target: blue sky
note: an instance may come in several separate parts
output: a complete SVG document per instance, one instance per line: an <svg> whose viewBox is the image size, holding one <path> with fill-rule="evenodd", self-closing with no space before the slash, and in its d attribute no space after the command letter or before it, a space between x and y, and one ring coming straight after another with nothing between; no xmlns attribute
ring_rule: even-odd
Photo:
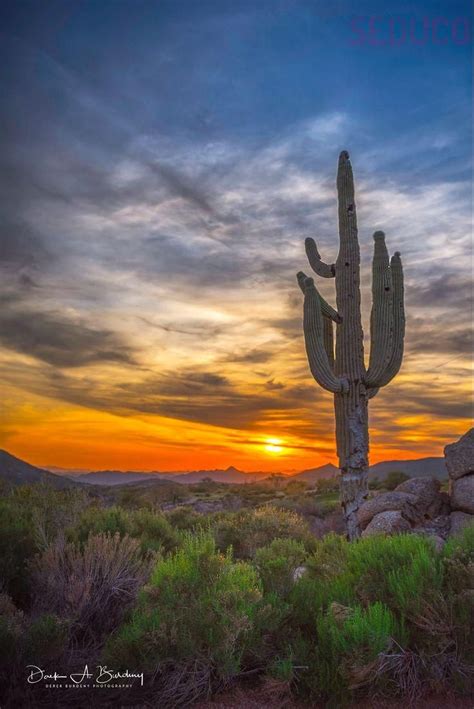
<svg viewBox="0 0 474 709"><path fill-rule="evenodd" d="M2 4L2 153L1 204L4 223L0 253L3 310L0 319L3 369L10 392L5 444L18 445L28 428L15 422L26 401L42 416L47 402L61 401L91 412L107 410L125 416L147 415L246 432L264 431L288 437L303 450L312 430L330 450L331 403L309 378L301 344L300 302L293 275L304 265L303 237L316 234L329 261L336 248L334 177L338 151L349 149L356 174L363 269L366 325L370 306L371 232L384 227L391 251L401 250L406 271L409 326L404 371L373 410L374 438L381 446L397 439L396 452L407 446L412 452L434 450L462 429L470 412L465 387L470 347L472 117L471 38L464 34L472 18L470 2L370 3L278 0L257 2L127 2L5 2ZM422 443L406 437L415 420L426 428ZM393 420L393 402L401 402L410 422ZM428 29L423 47L411 41L410 26L421 38L425 21ZM149 445L170 446L169 433L150 438ZM430 391L417 383L418 376L440 382ZM390 42L391 22L399 40ZM314 421L314 400L320 416Z"/></svg>

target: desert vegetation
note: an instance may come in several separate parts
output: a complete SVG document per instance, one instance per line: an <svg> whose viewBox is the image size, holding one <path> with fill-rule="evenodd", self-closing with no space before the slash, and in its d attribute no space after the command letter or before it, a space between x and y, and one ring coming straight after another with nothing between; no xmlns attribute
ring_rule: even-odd
<svg viewBox="0 0 474 709"><path fill-rule="evenodd" d="M229 486L208 482L186 487L172 505L164 485L146 496L140 485L128 490L105 490L102 496L88 490L55 490L41 486L20 486L4 492L0 500L1 578L0 612L1 694L11 706L49 706L59 691L25 683L25 668L29 663L52 670L61 666L81 670L85 663L144 673L143 687L138 681L119 693L120 705L188 706L225 691L258 686L265 687L267 706L291 705L292 701L318 706L343 706L354 701L395 698L414 705L426 694L449 692L468 695L472 689L474 618L474 527L469 526L438 549L429 537L415 534L373 535L351 543L340 533L343 519L337 517L337 493L331 480L313 487L300 482L274 482ZM78 691L63 689L60 699L68 706L114 702L114 691ZM195 511L206 502L209 512Z"/></svg>

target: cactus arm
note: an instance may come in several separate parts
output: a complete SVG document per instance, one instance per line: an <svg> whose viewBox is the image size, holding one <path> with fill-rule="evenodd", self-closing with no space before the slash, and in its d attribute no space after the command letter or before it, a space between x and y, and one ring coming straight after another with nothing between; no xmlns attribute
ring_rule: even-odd
<svg viewBox="0 0 474 709"><path fill-rule="evenodd" d="M321 311L323 316L328 318L336 323L341 323L342 319L340 316L318 292L319 300L320 298ZM305 281L307 280L307 276L302 272L298 272L297 277L298 283L304 295L305 293Z"/></svg>
<svg viewBox="0 0 474 709"><path fill-rule="evenodd" d="M335 358L334 357L334 344L333 327L332 320L328 317L323 316L323 333L324 345L328 359L328 361L332 371L334 371Z"/></svg>
<svg viewBox="0 0 474 709"><path fill-rule="evenodd" d="M361 381L365 373L362 323L360 312L360 254L358 238L354 183L351 163L347 151L341 151L339 158L337 180L339 227L340 248L335 267L336 274L335 278L337 310L342 319L341 326L337 328L336 339L336 374L347 376L350 381Z"/></svg>
<svg viewBox="0 0 474 709"><path fill-rule="evenodd" d="M367 389L367 399L369 400L376 396L379 391L379 389L378 387L374 387L374 388Z"/></svg>
<svg viewBox="0 0 474 709"><path fill-rule="evenodd" d="M297 276L298 282L304 289L304 314L303 323L306 351L311 372L318 384L323 388L333 393L342 392L345 387L345 381L335 376L330 365L324 343L324 329L321 300L312 278L307 278L301 271Z"/></svg>
<svg viewBox="0 0 474 709"><path fill-rule="evenodd" d="M305 249L309 263L314 272L318 275L325 278L335 278L335 264L327 264L322 261L315 242L313 238L305 238Z"/></svg>
<svg viewBox="0 0 474 709"><path fill-rule="evenodd" d="M376 387L380 386L381 377L386 370L390 362L393 349L393 330L394 326L393 313L393 287L388 254L385 242L385 236L383 232L379 231L374 233L374 252L372 272L373 276L372 289L373 301L370 326L371 334L371 347L369 365L365 379L365 384L369 387Z"/></svg>
<svg viewBox="0 0 474 709"><path fill-rule="evenodd" d="M393 342L390 360L377 381L377 386L382 387L389 383L396 375L400 369L403 357L405 328L404 293L403 270L399 251L395 253L391 259L391 271L393 287Z"/></svg>

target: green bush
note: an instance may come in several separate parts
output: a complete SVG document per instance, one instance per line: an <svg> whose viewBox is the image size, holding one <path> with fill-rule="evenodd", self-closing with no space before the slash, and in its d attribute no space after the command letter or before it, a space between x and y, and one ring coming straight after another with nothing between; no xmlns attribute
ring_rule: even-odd
<svg viewBox="0 0 474 709"><path fill-rule="evenodd" d="M222 515L218 517L214 524L214 533L218 549L225 550L232 546L235 557L242 559L253 559L258 548L268 545L275 538L290 538L301 542L310 550L314 544L314 538L309 529L307 522L300 516L293 512L269 506L249 510L243 510L236 513Z"/></svg>
<svg viewBox="0 0 474 709"><path fill-rule="evenodd" d="M83 512L77 524L70 529L70 540L85 543L90 535L103 534L107 534L125 536L130 530L130 516L128 512L122 508L113 506L115 507L104 508L96 506L91 506Z"/></svg>
<svg viewBox="0 0 474 709"><path fill-rule="evenodd" d="M265 593L274 593L279 596L286 597L293 587L294 581L293 579L296 568L302 565L306 558L307 553L303 544L293 539L275 539L268 545L257 550L255 554L254 563L261 577Z"/></svg>
<svg viewBox="0 0 474 709"><path fill-rule="evenodd" d="M200 527L205 527L209 525L207 517L194 511L190 506L180 506L164 514L173 529L184 531L189 531L194 530Z"/></svg>
<svg viewBox="0 0 474 709"><path fill-rule="evenodd" d="M67 624L56 616L51 614L43 614L31 621L23 637L23 656L24 662L37 664L38 660L44 664L52 662L61 657L65 649L68 635L68 628Z"/></svg>
<svg viewBox="0 0 474 709"><path fill-rule="evenodd" d="M12 596L16 602L25 602L28 594L28 586L25 568L26 561L33 556L37 549L34 533L29 519L20 506L10 499L2 499L0 503L0 576L4 590Z"/></svg>
<svg viewBox="0 0 474 709"><path fill-rule="evenodd" d="M156 513L143 509L130 514L130 536L139 539L143 550L159 551L163 550L167 552L176 548L180 542L180 538L177 532L173 528L167 518L162 513Z"/></svg>
<svg viewBox="0 0 474 709"><path fill-rule="evenodd" d="M308 566L311 576L326 581L328 599L344 602L356 601L373 602L380 600L401 613L407 613L416 610L422 597L441 591L443 576L440 561L433 544L428 538L415 535L371 536L351 544L341 537L332 534L317 542L315 554L308 560Z"/></svg>
<svg viewBox="0 0 474 709"><path fill-rule="evenodd" d="M295 662L309 669L302 671L298 687L305 693L319 699L349 696L351 687L368 684L375 688L383 681L387 684L383 691L401 692L406 682L413 681L416 687L433 680L439 670L427 671L443 648L456 646L455 630L442 617L449 615L443 595L443 564L431 540L413 535L401 535L390 537L373 536L351 543L333 534L317 542L316 550L306 562L307 574L293 586L288 598L291 610L285 626L289 629L281 640L286 648L289 638ZM413 660L417 670L408 671ZM449 662L454 668L456 658L450 658Z"/></svg>
<svg viewBox="0 0 474 709"><path fill-rule="evenodd" d="M108 508L90 507L83 512L77 525L68 531L70 539L84 544L90 535L105 534L113 535L118 534L122 537L126 535L139 539L143 551L169 551L177 547L180 541L178 533L174 530L165 516L161 513L145 509L128 511L116 506Z"/></svg>
<svg viewBox="0 0 474 709"><path fill-rule="evenodd" d="M105 661L118 667L140 666L152 672L168 670L160 696L163 703L170 689L183 698L197 686L201 686L204 694L208 692L213 681L223 682L239 673L242 666L242 660L252 635L254 621L261 597L261 587L255 570L246 563L233 561L230 550L227 554L219 553L210 535L200 534L194 537L187 536L181 549L171 556L158 562L147 587L142 591L139 603L130 620L108 642L105 653Z"/></svg>

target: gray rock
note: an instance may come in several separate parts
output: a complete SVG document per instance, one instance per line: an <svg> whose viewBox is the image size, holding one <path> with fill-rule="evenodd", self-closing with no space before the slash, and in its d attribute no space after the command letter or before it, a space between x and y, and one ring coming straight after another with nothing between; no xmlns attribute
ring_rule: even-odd
<svg viewBox="0 0 474 709"><path fill-rule="evenodd" d="M472 514L474 514L474 473L451 481L451 506L454 511L458 510Z"/></svg>
<svg viewBox="0 0 474 709"><path fill-rule="evenodd" d="M433 541L436 551L440 552L443 548L446 542L444 538L437 535L428 535L431 540Z"/></svg>
<svg viewBox="0 0 474 709"><path fill-rule="evenodd" d="M393 492L381 493L364 503L358 510L358 520L363 530L375 516L383 512L390 511L400 511L408 521L414 524L423 520L423 514L417 507L417 496L406 492L394 491Z"/></svg>
<svg viewBox="0 0 474 709"><path fill-rule="evenodd" d="M449 535L455 535L471 524L474 524L474 515L469 514L461 511L455 511L450 514L450 530Z"/></svg>
<svg viewBox="0 0 474 709"><path fill-rule="evenodd" d="M451 479L456 480L470 473L474 472L474 428L471 428L468 432L461 437L458 441L445 447L444 451L446 462L446 466Z"/></svg>
<svg viewBox="0 0 474 709"><path fill-rule="evenodd" d="M419 478L415 477L405 481L396 487L396 492L402 492L411 494L416 497L416 504L421 514L428 518L435 518L440 512L443 505L443 499L440 493L440 483L437 479L428 477L426 478Z"/></svg>
<svg viewBox="0 0 474 709"><path fill-rule="evenodd" d="M422 525L414 528L413 532L425 534L431 536L437 536L446 539L449 534L451 524L449 515L440 515L433 519L425 521Z"/></svg>
<svg viewBox="0 0 474 709"><path fill-rule="evenodd" d="M293 572L293 581L296 582L305 575L307 571L307 567L303 565L295 568Z"/></svg>
<svg viewBox="0 0 474 709"><path fill-rule="evenodd" d="M409 523L402 515L401 511L397 510L391 510L376 514L362 533L362 537L366 537L378 534L391 534L411 531L411 527Z"/></svg>

